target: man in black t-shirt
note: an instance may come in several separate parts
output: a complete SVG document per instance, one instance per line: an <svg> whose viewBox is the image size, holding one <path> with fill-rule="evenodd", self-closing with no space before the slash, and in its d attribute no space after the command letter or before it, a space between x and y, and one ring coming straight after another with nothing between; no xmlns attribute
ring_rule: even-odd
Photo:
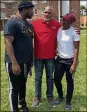
<svg viewBox="0 0 87 112"><path fill-rule="evenodd" d="M34 5L30 2L21 2L18 6L18 7L20 18L10 18L5 25L4 29L5 45L5 62L8 74L9 74L10 87L10 91L9 95L10 99L10 103L11 111L14 112L18 112L18 102L21 106L21 108L23 112L29 112L29 110L27 106L26 105L26 99L25 101L26 93L26 82L28 73L32 64L33 58L33 41L32 43L33 36L33 32L32 25L26 20L27 18L31 19L33 15L33 9Z"/></svg>

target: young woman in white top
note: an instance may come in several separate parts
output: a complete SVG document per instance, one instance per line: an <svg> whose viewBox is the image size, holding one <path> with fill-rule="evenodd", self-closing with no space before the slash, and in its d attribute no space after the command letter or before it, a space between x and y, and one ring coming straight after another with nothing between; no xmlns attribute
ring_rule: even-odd
<svg viewBox="0 0 87 112"><path fill-rule="evenodd" d="M66 74L67 90L66 99L66 103L65 108L66 110L70 110L71 108L71 101L73 93L74 87L73 74L76 70L77 63L79 50L79 36L75 31L73 27L71 26L73 22L77 21L76 20L75 17L73 13L67 13L67 14L63 16L61 23L62 23L62 27L58 30L57 37L57 49L58 55L55 63L55 67L54 80L55 84L59 97L56 101L57 104L60 104L64 99L63 95L62 84L61 82L64 75L65 72Z"/></svg>

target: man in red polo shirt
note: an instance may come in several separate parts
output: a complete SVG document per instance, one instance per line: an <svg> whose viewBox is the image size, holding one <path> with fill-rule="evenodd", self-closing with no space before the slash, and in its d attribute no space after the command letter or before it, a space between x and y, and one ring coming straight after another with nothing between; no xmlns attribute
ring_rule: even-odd
<svg viewBox="0 0 87 112"><path fill-rule="evenodd" d="M34 107L38 106L41 98L41 90L42 80L43 70L45 66L46 75L46 79L47 87L46 95L49 102L53 107L55 107L55 103L53 99L53 78L54 64L54 60L56 53L56 46L57 32L61 25L60 24L57 20L53 19L54 11L52 7L50 6L48 6L45 8L44 15L43 19L36 20L32 22L32 24L34 28L34 47L35 63L34 61L35 69L35 97L34 101L32 105Z"/></svg>

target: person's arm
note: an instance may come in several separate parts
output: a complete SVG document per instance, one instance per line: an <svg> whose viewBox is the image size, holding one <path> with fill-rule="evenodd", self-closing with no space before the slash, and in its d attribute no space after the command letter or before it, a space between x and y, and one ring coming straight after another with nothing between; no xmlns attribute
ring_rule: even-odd
<svg viewBox="0 0 87 112"><path fill-rule="evenodd" d="M58 42L56 40L56 57L58 54Z"/></svg>
<svg viewBox="0 0 87 112"><path fill-rule="evenodd" d="M79 52L79 46L80 42L78 41L74 41L74 48L75 48L74 52L74 56L73 65L77 65L77 63Z"/></svg>
<svg viewBox="0 0 87 112"><path fill-rule="evenodd" d="M12 63L17 63L17 61L15 57L13 48L12 43L14 39L14 37L12 36L5 36L5 46L7 54L10 59Z"/></svg>
<svg viewBox="0 0 87 112"><path fill-rule="evenodd" d="M75 32L79 35L80 35L80 28L74 28Z"/></svg>
<svg viewBox="0 0 87 112"><path fill-rule="evenodd" d="M79 39L80 41L79 36L75 31L74 36L74 43L73 41L74 45L74 57L73 62L71 66L70 71L72 73L76 71L78 58L79 52L79 47L80 43Z"/></svg>
<svg viewBox="0 0 87 112"><path fill-rule="evenodd" d="M16 59L15 56L13 47L12 43L14 39L14 37L12 36L5 36L5 47L7 54L11 61L12 65L12 70L15 75L21 74L19 73L21 72L20 68L19 64L18 64Z"/></svg>
<svg viewBox="0 0 87 112"><path fill-rule="evenodd" d="M61 27L60 24L57 32L56 46L56 57L58 54L58 41L60 30L61 28L59 27Z"/></svg>
<svg viewBox="0 0 87 112"><path fill-rule="evenodd" d="M5 46L6 52L12 64L12 70L15 75L17 75L21 72L19 64L18 64L14 53L14 49L12 44L15 38L16 32L16 28L17 30L16 26L17 22L16 24L16 20L12 19L9 19L5 25L4 28L4 34Z"/></svg>

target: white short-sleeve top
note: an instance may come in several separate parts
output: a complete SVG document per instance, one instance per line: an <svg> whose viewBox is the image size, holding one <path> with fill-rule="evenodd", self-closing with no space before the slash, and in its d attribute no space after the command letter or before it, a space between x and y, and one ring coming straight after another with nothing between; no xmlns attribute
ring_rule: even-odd
<svg viewBox="0 0 87 112"><path fill-rule="evenodd" d="M62 58L70 58L74 57L74 41L79 41L80 39L79 35L75 32L74 28L72 26L67 30L62 30L62 28L59 29L57 33L57 37L58 49L57 47L58 55Z"/></svg>

